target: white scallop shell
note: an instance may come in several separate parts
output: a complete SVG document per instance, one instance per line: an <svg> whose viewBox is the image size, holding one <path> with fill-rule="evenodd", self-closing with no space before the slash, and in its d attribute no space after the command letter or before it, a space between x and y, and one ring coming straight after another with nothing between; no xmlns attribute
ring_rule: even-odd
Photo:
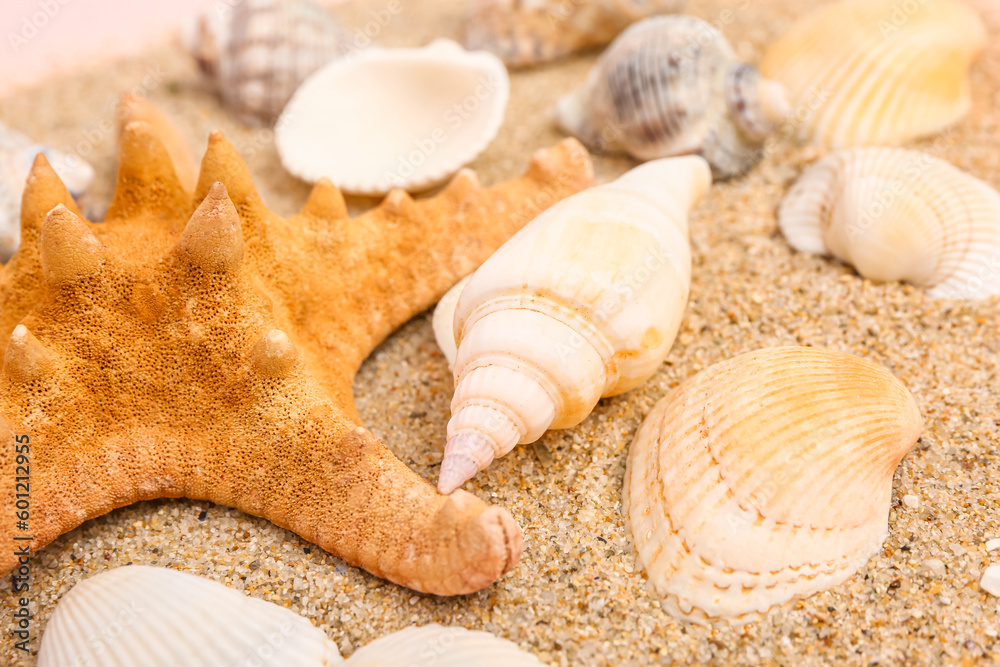
<svg viewBox="0 0 1000 667"><path fill-rule="evenodd" d="M596 151L624 151L641 160L697 153L709 161L717 178L724 178L747 171L761 159L764 142L786 118L789 106L782 85L763 78L752 66L739 62L723 34L702 20L688 16L659 16L643 20L624 31L602 55L582 87L560 99L555 111L560 126Z"/></svg>
<svg viewBox="0 0 1000 667"><path fill-rule="evenodd" d="M33 162L38 153L43 153L79 205L84 205L86 196L95 174L93 167L82 158L44 145L34 143L25 135L0 124L0 263L6 263L16 250L20 240L20 211L22 192Z"/></svg>
<svg viewBox="0 0 1000 667"><path fill-rule="evenodd" d="M376 640L358 650L344 663L345 667L414 667L422 665L437 667L541 667L541 663L532 655L522 651L512 642L500 639L486 632L469 630L459 627L448 627L432 624L423 626L413 626Z"/></svg>
<svg viewBox="0 0 1000 667"><path fill-rule="evenodd" d="M440 184L483 151L495 136L502 124L509 93L509 80L505 66L493 55L483 52L467 52L454 42L442 39L420 49L369 48L353 57L332 62L308 78L291 99L275 127L275 142L283 164L290 173L312 183L326 176L345 193L379 196L396 187L415 192Z"/></svg>
<svg viewBox="0 0 1000 667"><path fill-rule="evenodd" d="M186 47L218 89L225 105L245 122L251 124L272 124L303 80L323 65L349 52L351 35L322 7L308 0L239 0L238 2L214 3L190 25L186 26L181 34Z"/></svg>
<svg viewBox="0 0 1000 667"><path fill-rule="evenodd" d="M208 579L164 568L129 566L113 569L80 582L61 599L44 631L38 658L38 667L207 667L246 665L258 667L327 667L343 663L335 644L305 618L274 604L253 598Z"/></svg>
<svg viewBox="0 0 1000 667"><path fill-rule="evenodd" d="M602 396L613 396L633 389L654 374L668 354L681 321L691 283L687 212L712 184L708 163L696 156L651 161L602 186L580 192L550 207L518 232L476 270L461 293L451 321L457 349L454 365L455 390L438 488L447 494L518 444L532 443L548 429L568 428L585 420ZM443 310L437 335L444 336L448 314Z"/></svg>
<svg viewBox="0 0 1000 667"><path fill-rule="evenodd" d="M629 25L651 15L677 11L685 4L684 0L592 0L571 2L564 0L474 0L467 28L466 45L471 49L485 49L497 55L509 66L518 67L542 63L590 47L606 44Z"/></svg>
<svg viewBox="0 0 1000 667"><path fill-rule="evenodd" d="M861 275L879 281L904 280L930 289L931 296L976 299L1000 294L1000 194L989 185L928 154L900 149L876 147L839 150L808 167L783 200L779 212L779 224L790 244L800 251L831 255L854 266Z"/></svg>
<svg viewBox="0 0 1000 667"><path fill-rule="evenodd" d="M986 43L986 31L978 15L960 0L841 0L811 12L768 48L760 65L763 74L784 84L792 103L801 137L826 148L895 144L940 130L964 117L971 103L968 69Z"/></svg>
<svg viewBox="0 0 1000 667"><path fill-rule="evenodd" d="M644 421L630 449L625 477L623 504L639 560L665 609L678 618L701 621L716 617L743 623L791 600L840 584L879 549L886 535L894 469L919 437L923 422L912 395L888 370L852 355L802 347L777 347L747 353L709 367L686 381L661 400Z"/></svg>

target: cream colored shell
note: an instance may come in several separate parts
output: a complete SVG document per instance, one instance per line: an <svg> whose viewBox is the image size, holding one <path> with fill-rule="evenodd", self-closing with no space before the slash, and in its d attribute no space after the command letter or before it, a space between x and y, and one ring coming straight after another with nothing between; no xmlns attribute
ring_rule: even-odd
<svg viewBox="0 0 1000 667"><path fill-rule="evenodd" d="M185 46L220 94L225 105L246 123L253 125L273 123L301 82L321 66L356 49L349 32L333 18L326 9L308 0L240 0L212 4L193 22L183 28L182 37Z"/></svg>
<svg viewBox="0 0 1000 667"><path fill-rule="evenodd" d="M943 129L963 118L971 104L968 70L986 43L986 31L978 15L961 0L922 0L905 3L894 0L842 0L809 13L766 51L760 67L763 74L784 84L790 97L801 137L825 148L896 144Z"/></svg>
<svg viewBox="0 0 1000 667"><path fill-rule="evenodd" d="M543 667L533 655L522 651L512 642L500 639L486 632L469 630L459 627L448 627L432 624L421 626L412 626L376 640L358 650L344 663L345 667L418 667L422 665L437 667Z"/></svg>
<svg viewBox="0 0 1000 667"><path fill-rule="evenodd" d="M248 596L209 579L164 568L131 566L115 568L78 583L61 599L43 632L37 667L179 667L217 667L221 665L254 665L258 667L328 667L343 662L335 644L304 618L280 606Z"/></svg>
<svg viewBox="0 0 1000 667"><path fill-rule="evenodd" d="M931 296L976 299L1000 294L1000 194L989 185L930 155L901 149L876 147L839 150L809 167L791 189L779 208L779 224L788 241L800 251L831 255L854 266L861 275L879 281L903 280L929 289Z"/></svg>
<svg viewBox="0 0 1000 667"><path fill-rule="evenodd" d="M441 183L473 159L494 139L502 123L509 94L509 80L504 64L486 52L467 52L454 42L442 39L420 49L368 48L357 55L331 63L305 80L285 109L275 129L275 141L283 165L291 173L311 183L325 176L346 193L381 196L395 187L417 192Z"/></svg>
<svg viewBox="0 0 1000 667"><path fill-rule="evenodd" d="M581 192L554 205L525 226L478 269L461 292L452 320L452 334L458 342L454 367L455 389L438 489L447 494L516 445L537 440L549 428L567 428L584 420L602 396L618 395L639 385L656 372L672 346L687 299L690 281L690 255L687 226L687 211L711 184L707 162L694 156L653 161L634 169L609 184Z"/></svg>
<svg viewBox="0 0 1000 667"><path fill-rule="evenodd" d="M776 347L747 353L711 366L681 384L658 403L644 421L630 448L625 478L623 506L639 559L653 589L673 616L699 621L718 617L742 623L785 603L836 585L850 577L879 548L886 535L893 471L921 433L922 421L912 395L887 369L852 355L802 347Z"/></svg>
<svg viewBox="0 0 1000 667"><path fill-rule="evenodd" d="M722 34L708 23L691 16L656 16L631 26L605 51L580 88L560 99L555 111L561 127L595 151L624 151L639 159L646 160L694 153L706 158L719 179L745 172L761 160L764 142L785 119L789 106L781 84L762 78L754 67L740 62Z"/></svg>
<svg viewBox="0 0 1000 667"><path fill-rule="evenodd" d="M548 0L472 0L465 43L469 48L488 50L500 57L508 66L517 67L539 64L590 47L606 44L629 25L651 15L678 11L685 4L684 0L588 0L584 1Z"/></svg>

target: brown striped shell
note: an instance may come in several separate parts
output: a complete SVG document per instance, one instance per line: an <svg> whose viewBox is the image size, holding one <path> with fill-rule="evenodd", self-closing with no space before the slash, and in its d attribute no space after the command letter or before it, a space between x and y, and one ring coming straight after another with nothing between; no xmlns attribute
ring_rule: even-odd
<svg viewBox="0 0 1000 667"><path fill-rule="evenodd" d="M723 35L702 20L688 16L665 16L646 19L625 31L602 56L581 88L561 99L556 110L559 124L594 150L624 151L641 160L696 153L707 159L717 179L744 173L760 159L764 142L788 114L783 87L760 76L752 66L739 62Z"/></svg>
<svg viewBox="0 0 1000 667"><path fill-rule="evenodd" d="M229 9L220 9L218 2L204 12L184 34L186 46L218 90L225 105L245 122L252 125L273 124L291 96L305 78L326 63L349 52L351 46L349 33L324 8L307 0L242 0Z"/></svg>

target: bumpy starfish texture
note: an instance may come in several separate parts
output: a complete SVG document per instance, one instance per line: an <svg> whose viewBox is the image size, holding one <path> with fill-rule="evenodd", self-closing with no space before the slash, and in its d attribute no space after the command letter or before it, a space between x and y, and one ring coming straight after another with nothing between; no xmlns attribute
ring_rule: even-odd
<svg viewBox="0 0 1000 667"><path fill-rule="evenodd" d="M31 554L88 519L136 501L164 497L204 499L264 517L376 575L417 590L444 595L469 593L489 585L516 564L522 549L521 531L510 515L464 492L444 496L404 465L361 424L351 397L354 373L372 349L402 323L432 304L542 208L589 185L593 173L586 151L572 141L536 154L526 175L485 190L467 170L434 198L415 201L399 190L367 214L348 219L342 195L328 182L318 183L301 212L284 220L263 207L243 161L219 132L211 136L194 197L180 186L165 149L147 124L135 123L124 129L116 193L104 224L86 223L43 156L36 160L23 198L22 246L0 273L0 340L6 340L0 393L0 572L16 566L15 549L27 546ZM31 511L27 526L16 527L17 464L14 440L29 437Z"/></svg>

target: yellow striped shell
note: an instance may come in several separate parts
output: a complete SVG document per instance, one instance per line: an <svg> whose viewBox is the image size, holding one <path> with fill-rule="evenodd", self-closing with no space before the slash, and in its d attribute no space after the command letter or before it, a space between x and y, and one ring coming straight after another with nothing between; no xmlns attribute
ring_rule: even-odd
<svg viewBox="0 0 1000 667"><path fill-rule="evenodd" d="M779 224L788 241L798 250L834 256L854 266L861 275L879 281L903 280L929 289L931 296L975 299L1000 294L1000 192L945 162L924 153L893 148L873 147L839 150L810 166L790 190L779 209Z"/></svg>
<svg viewBox="0 0 1000 667"><path fill-rule="evenodd" d="M786 85L802 137L826 148L893 144L938 131L964 117L970 106L968 70L985 45L986 33L978 14L960 0L843 0L808 14L767 50L760 67L763 74Z"/></svg>
<svg viewBox="0 0 1000 667"><path fill-rule="evenodd" d="M888 370L852 355L802 347L777 347L744 354L712 366L687 380L660 401L644 421L630 449L625 479L623 504L640 563L647 573L651 587L674 616L699 621L718 617L741 623L795 598L806 596L844 581L878 549L886 535L893 471L921 433L922 421L913 396Z"/></svg>

